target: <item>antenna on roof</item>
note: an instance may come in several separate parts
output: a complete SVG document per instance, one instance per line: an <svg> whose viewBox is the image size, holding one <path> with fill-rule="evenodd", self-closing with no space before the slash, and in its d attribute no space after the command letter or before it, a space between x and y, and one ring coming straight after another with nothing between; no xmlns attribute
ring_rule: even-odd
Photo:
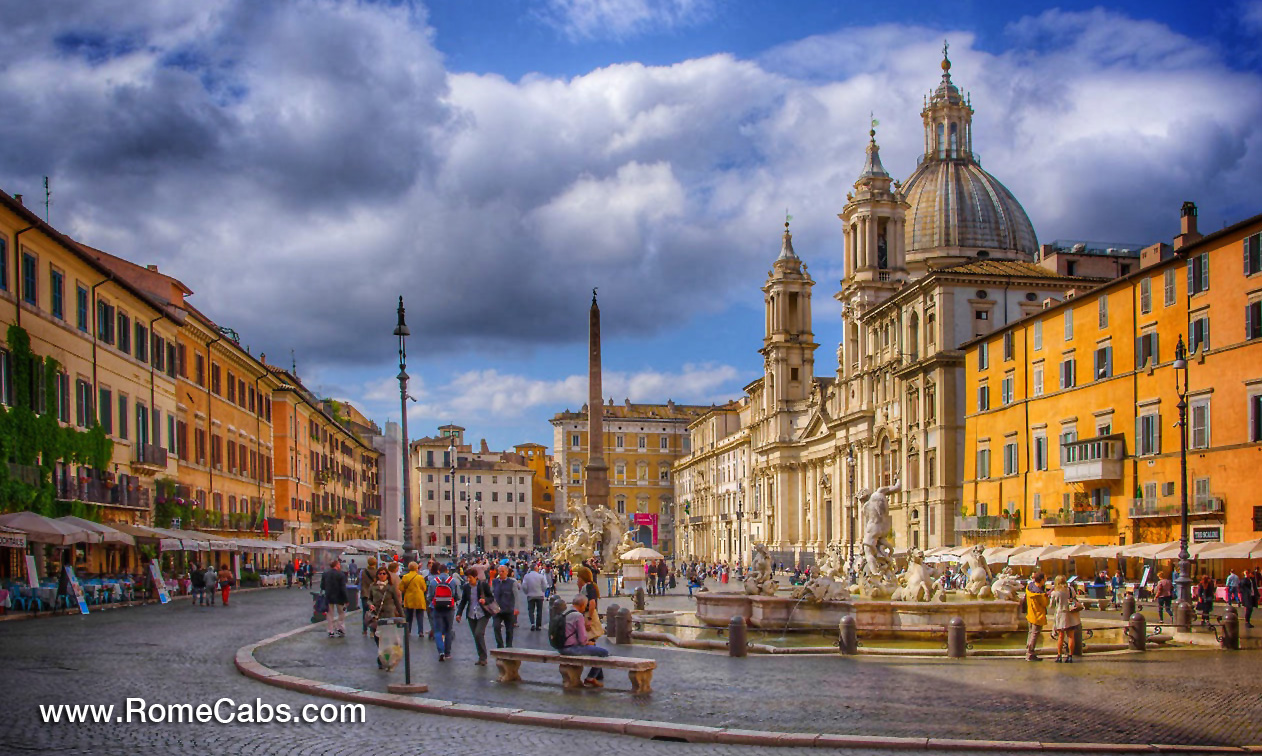
<svg viewBox="0 0 1262 756"><path fill-rule="evenodd" d="M43 179L45 191L45 219L46 223L49 223L49 210L51 202L51 198L50 181L48 176L44 176Z"/></svg>
<svg viewBox="0 0 1262 756"><path fill-rule="evenodd" d="M295 352L291 347L291 371L293 375L297 376L296 362Z"/></svg>

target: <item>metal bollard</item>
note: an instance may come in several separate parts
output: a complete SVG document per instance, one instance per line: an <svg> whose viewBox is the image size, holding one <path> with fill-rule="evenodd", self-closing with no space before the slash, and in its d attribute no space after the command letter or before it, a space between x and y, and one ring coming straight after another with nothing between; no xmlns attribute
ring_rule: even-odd
<svg viewBox="0 0 1262 756"><path fill-rule="evenodd" d="M744 617L740 615L732 616L729 624L728 641L729 656L734 657L745 657L747 654L747 629Z"/></svg>
<svg viewBox="0 0 1262 756"><path fill-rule="evenodd" d="M1133 596L1126 596L1121 603L1121 613L1124 620L1129 620L1136 611L1136 602Z"/></svg>
<svg viewBox="0 0 1262 756"><path fill-rule="evenodd" d="M617 629L617 620L620 609L619 605L615 603L609 605L606 615L605 632L608 637L612 638L616 637Z"/></svg>
<svg viewBox="0 0 1262 756"><path fill-rule="evenodd" d="M1223 649L1236 650L1240 649L1239 636L1239 619L1237 611L1234 607L1229 606L1228 611L1224 614L1222 623L1223 629L1221 644Z"/></svg>
<svg viewBox="0 0 1262 756"><path fill-rule="evenodd" d="M1136 612L1131 615L1128 624L1126 631L1126 635L1129 649L1137 651L1146 651L1147 623L1146 619L1142 613Z"/></svg>
<svg viewBox="0 0 1262 756"><path fill-rule="evenodd" d="M842 654L849 655L857 654L857 628L856 621L853 615L846 615L841 618L839 626L839 647Z"/></svg>
<svg viewBox="0 0 1262 756"><path fill-rule="evenodd" d="M620 645L629 645L633 644L632 635L633 624L632 619L632 611L628 608L622 608L619 613L616 628L616 635L615 642Z"/></svg>
<svg viewBox="0 0 1262 756"><path fill-rule="evenodd" d="M1073 656L1081 657L1084 653L1083 628L1081 623L1073 628L1074 651Z"/></svg>
<svg viewBox="0 0 1262 756"><path fill-rule="evenodd" d="M953 658L964 658L966 655L966 630L964 620L957 616L950 619L947 626L947 639L948 657Z"/></svg>
<svg viewBox="0 0 1262 756"><path fill-rule="evenodd" d="M1195 616L1194 606L1188 602L1176 601L1174 604L1174 624L1177 631L1189 632Z"/></svg>
<svg viewBox="0 0 1262 756"><path fill-rule="evenodd" d="M643 587L636 587L634 594L634 605L637 611L641 611L645 610L646 594Z"/></svg>

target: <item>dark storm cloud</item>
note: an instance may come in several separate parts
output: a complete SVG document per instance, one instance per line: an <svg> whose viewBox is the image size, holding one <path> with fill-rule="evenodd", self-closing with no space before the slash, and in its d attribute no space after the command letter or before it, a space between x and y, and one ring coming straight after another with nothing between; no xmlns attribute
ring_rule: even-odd
<svg viewBox="0 0 1262 756"><path fill-rule="evenodd" d="M590 288L619 316L605 324L610 335L649 335L740 300L757 307L759 282L778 251L785 208L793 212L796 248L817 274L837 270L841 254L836 214L862 162L870 109L879 110L885 165L899 177L909 174L921 145L921 95L937 84L940 31L891 26L818 37L774 51L758 63L720 55L664 67L618 64L567 80L531 76L519 81L445 71L419 6L324 1L195 3L2 3L9 35L0 50L0 112L22 115L0 119L0 187L34 195L44 174L54 177L53 224L89 243L176 275L197 292L192 301L276 361L352 365L381 361L393 353L394 303L405 295L415 351L484 351L581 339ZM952 36L956 81L972 91L977 109L977 146L988 168L1024 202L1042 239L1077 237L1150 241L1168 235L1180 200L1196 199L1206 225L1248 214L1261 164L1258 78L1230 71L1208 50L1163 26L1093 12L1044 14L1013 26L1014 51L999 57L972 50L967 35ZM837 284L821 279L823 300Z"/></svg>

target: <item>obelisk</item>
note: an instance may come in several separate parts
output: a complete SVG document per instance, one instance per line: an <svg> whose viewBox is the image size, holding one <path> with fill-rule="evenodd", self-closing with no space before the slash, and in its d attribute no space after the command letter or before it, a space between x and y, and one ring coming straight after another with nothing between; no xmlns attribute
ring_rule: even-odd
<svg viewBox="0 0 1262 756"><path fill-rule="evenodd" d="M593 289L593 295L589 316L589 366L588 439L589 456L586 468L587 475L584 487L585 505L594 508L608 508L609 502L608 467L604 456L603 433L603 410L604 404L602 388L600 332L600 314L596 297L596 289Z"/></svg>

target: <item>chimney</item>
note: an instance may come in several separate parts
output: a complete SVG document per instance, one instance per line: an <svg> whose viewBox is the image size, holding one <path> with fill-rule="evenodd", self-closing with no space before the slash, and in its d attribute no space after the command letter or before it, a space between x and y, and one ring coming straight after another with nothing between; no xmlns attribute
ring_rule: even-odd
<svg viewBox="0 0 1262 756"><path fill-rule="evenodd" d="M21 194L13 194L14 198L19 205L24 206L23 195Z"/></svg>
<svg viewBox="0 0 1262 756"><path fill-rule="evenodd" d="M1204 237L1197 229L1197 207L1192 201L1184 201L1180 211L1180 233L1173 239L1173 248L1177 250Z"/></svg>

